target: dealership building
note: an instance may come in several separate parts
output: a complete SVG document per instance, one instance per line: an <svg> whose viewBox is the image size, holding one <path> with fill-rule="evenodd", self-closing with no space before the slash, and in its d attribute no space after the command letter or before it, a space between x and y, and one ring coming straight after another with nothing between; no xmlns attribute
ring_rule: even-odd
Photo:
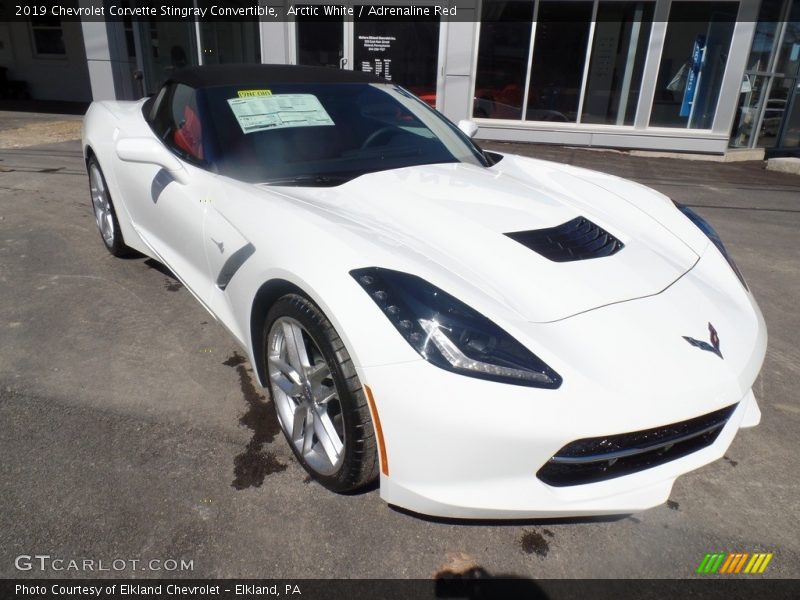
<svg viewBox="0 0 800 600"><path fill-rule="evenodd" d="M769 155L800 155L800 0L461 0L417 1L414 6L446 6L456 17L425 10L412 15L357 16L363 1L337 3L352 8L355 16L326 15L324 3L303 2L304 10L287 17L287 7L270 0L261 0L261 6L275 7L282 16L238 21L197 18L127 17L114 20L41 18L0 23L0 97L85 102L95 99L134 99L153 92L172 70L186 65L249 62L304 64L370 71L408 88L456 122L469 117L480 125L478 137L486 139L738 156L764 151ZM124 4L135 8L136 0Z"/></svg>

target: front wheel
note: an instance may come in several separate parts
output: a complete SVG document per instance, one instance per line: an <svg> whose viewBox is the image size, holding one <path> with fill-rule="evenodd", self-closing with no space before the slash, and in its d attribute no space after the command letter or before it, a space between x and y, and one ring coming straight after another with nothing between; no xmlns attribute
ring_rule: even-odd
<svg viewBox="0 0 800 600"><path fill-rule="evenodd" d="M93 211L99 232L108 251L113 255L119 257L127 257L133 255L133 251L124 242L115 210L104 176L96 159L93 155L88 162L90 193Z"/></svg>
<svg viewBox="0 0 800 600"><path fill-rule="evenodd" d="M376 481L379 467L376 439L365 394L347 350L332 325L318 307L307 298L298 294L288 294L277 300L268 312L263 337L270 393L282 429L294 454L309 474L326 488L342 493L355 491Z"/></svg>

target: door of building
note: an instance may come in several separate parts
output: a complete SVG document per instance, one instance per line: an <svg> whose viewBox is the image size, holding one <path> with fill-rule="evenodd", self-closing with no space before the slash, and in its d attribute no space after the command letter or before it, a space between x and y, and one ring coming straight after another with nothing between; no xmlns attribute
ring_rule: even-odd
<svg viewBox="0 0 800 600"><path fill-rule="evenodd" d="M730 145L734 147L764 148L767 156L800 155L800 56L800 0L763 0L747 66L740 91L739 107L732 131Z"/></svg>
<svg viewBox="0 0 800 600"><path fill-rule="evenodd" d="M199 64L196 25L190 21L173 22L151 19L134 22L133 34L136 44L137 63L143 76L142 83L143 96L155 93L172 72L180 68Z"/></svg>
<svg viewBox="0 0 800 600"><path fill-rule="evenodd" d="M141 94L146 95L155 93L174 70L189 66L212 64L241 63L260 63L259 29L257 21L228 22L224 21L208 21L204 22L187 20L178 22L154 20L138 20L130 34L135 43L137 65L141 75Z"/></svg>

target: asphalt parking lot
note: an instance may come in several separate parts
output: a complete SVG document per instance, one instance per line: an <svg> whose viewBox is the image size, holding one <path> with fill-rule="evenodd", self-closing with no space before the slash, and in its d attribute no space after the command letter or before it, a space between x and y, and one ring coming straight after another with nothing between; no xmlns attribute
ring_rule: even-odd
<svg viewBox="0 0 800 600"><path fill-rule="evenodd" d="M35 145L0 146L0 249L0 551L0 577L86 576L92 573L17 571L16 556L42 554L65 558L192 561L192 571L121 571L94 575L212 577L376 577L429 578L438 573L479 567L491 574L538 578L579 577L690 577L706 552L774 552L766 576L800 578L800 437L800 312L800 177L764 171L762 162L725 164L635 157L623 153L507 144L487 145L603 170L635 179L691 206L716 226L756 294L769 327L770 341L765 366L755 388L764 415L760 427L740 432L725 458L678 480L667 505L621 518L489 523L428 520L387 507L375 490L353 496L337 496L312 483L292 457L268 403L233 341L173 277L150 259L115 260L103 247L91 214L85 171L77 140L44 145L34 136Z"/></svg>

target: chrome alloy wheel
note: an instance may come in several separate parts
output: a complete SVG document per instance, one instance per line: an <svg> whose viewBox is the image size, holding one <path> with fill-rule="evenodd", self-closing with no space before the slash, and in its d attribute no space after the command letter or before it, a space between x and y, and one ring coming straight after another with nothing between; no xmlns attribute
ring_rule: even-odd
<svg viewBox="0 0 800 600"><path fill-rule="evenodd" d="M335 474L341 466L344 458L345 435L342 419L342 408L331 370L316 342L297 320L285 316L276 319L269 331L267 342L269 379L273 398L281 426L297 452L314 471L325 476Z"/></svg>
<svg viewBox="0 0 800 600"><path fill-rule="evenodd" d="M114 244L115 232L114 220L111 205L104 181L99 168L96 164L91 164L90 169L90 186L91 198L97 225L105 243L110 247Z"/></svg>

